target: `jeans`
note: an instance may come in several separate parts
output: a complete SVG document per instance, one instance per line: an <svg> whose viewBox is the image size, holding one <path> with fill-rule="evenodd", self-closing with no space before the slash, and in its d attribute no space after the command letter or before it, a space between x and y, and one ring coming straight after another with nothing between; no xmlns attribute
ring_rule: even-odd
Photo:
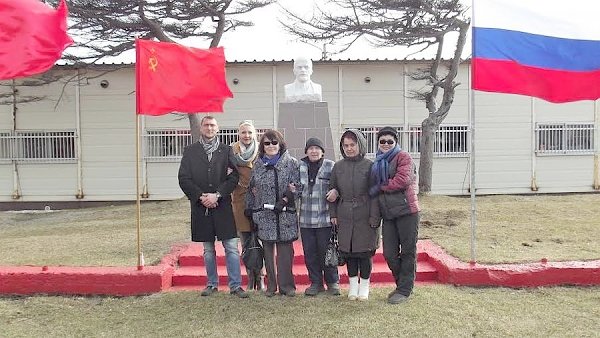
<svg viewBox="0 0 600 338"><path fill-rule="evenodd" d="M223 240L222 244L225 250L226 264L228 276L228 284L231 291L241 287L241 279L240 256L238 249L238 238L230 238L232 239ZM203 242L204 251L203 255L208 279L207 287L218 287L218 278L216 260L215 242Z"/></svg>
<svg viewBox="0 0 600 338"><path fill-rule="evenodd" d="M324 263L324 258L331 234L333 228L329 227L325 227L323 228L301 228L301 236L305 262L308 272L310 281L312 285L322 286L324 279L326 284L339 283L338 271L338 267L326 267Z"/></svg>
<svg viewBox="0 0 600 338"><path fill-rule="evenodd" d="M417 257L417 249L416 247L418 236L419 213L415 213L390 220L384 220L383 225L383 254L392 273L396 282L396 289L398 293L408 297L412 293L416 273Z"/></svg>

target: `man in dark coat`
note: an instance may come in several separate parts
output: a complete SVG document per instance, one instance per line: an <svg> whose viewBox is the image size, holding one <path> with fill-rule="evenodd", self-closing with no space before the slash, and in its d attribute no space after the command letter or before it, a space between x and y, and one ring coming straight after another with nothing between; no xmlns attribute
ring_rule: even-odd
<svg viewBox="0 0 600 338"><path fill-rule="evenodd" d="M237 233L231 203L231 194L239 181L239 174L233 160L233 153L229 145L220 143L217 134L219 130L217 122L214 117L208 115L201 118L201 137L199 141L185 148L178 174L180 187L190 200L191 214L191 226L192 242L203 242L204 252L204 259L208 280L206 288L202 291L201 296L210 296L218 291L218 277L216 264L215 239L221 241L225 250L230 293L241 298L248 298L247 293L241 288L241 275Z"/></svg>

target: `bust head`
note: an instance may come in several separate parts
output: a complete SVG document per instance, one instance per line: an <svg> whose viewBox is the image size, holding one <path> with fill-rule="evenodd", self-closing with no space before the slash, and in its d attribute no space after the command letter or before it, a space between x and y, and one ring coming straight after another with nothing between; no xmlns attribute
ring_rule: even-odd
<svg viewBox="0 0 600 338"><path fill-rule="evenodd" d="M310 78L313 72L312 65L312 60L308 58L304 57L299 57L294 60L293 71L297 81L304 83L305 82L310 81Z"/></svg>
<svg viewBox="0 0 600 338"><path fill-rule="evenodd" d="M295 76L295 81L284 86L285 100L287 102L318 102L322 101L322 90L319 84L312 82L310 78L313 72L312 63L312 59L305 57L298 57L294 59L293 68L293 72Z"/></svg>

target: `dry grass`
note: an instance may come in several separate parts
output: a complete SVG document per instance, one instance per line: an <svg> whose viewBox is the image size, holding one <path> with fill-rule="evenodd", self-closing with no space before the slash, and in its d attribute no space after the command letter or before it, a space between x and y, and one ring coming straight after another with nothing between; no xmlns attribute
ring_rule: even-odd
<svg viewBox="0 0 600 338"><path fill-rule="evenodd" d="M544 257L552 261L561 260L581 260L600 259L600 194L571 194L567 195L513 196L494 196L478 197L477 260L481 262L513 262L536 261ZM4 212L0 213L0 265L78 265L87 266L110 265L116 266L137 264L136 245L135 205L118 206L29 214ZM468 261L470 257L470 199L462 197L428 196L421 199L423 209L420 237L432 239L461 260ZM157 263L175 242L189 241L189 206L187 200L146 203L142 205L142 244L147 264Z"/></svg>
<svg viewBox="0 0 600 338"><path fill-rule="evenodd" d="M223 292L211 298L199 297L197 292L164 293L143 297L113 298L51 297L0 298L0 336L22 337L49 336L159 337L163 336L242 337L254 336L269 337L464 337L597 337L600 330L600 293L598 288L544 288L527 290L459 288L442 285L418 286L411 300L405 304L392 306L384 303L384 298L390 288L373 289L369 302L350 302L344 297L321 296L308 298L300 296L292 299L283 297L267 298L261 295L253 295L250 299L240 300Z"/></svg>
<svg viewBox="0 0 600 338"><path fill-rule="evenodd" d="M476 231L477 243L477 261L492 263L538 261L543 258L553 261L600 259L600 194L570 194L566 195L508 196L485 196L477 198L477 227ZM462 197L428 196L422 199L423 211L420 238L430 238L443 247L451 254L465 261L470 260L470 199Z"/></svg>
<svg viewBox="0 0 600 338"><path fill-rule="evenodd" d="M135 204L95 208L57 211L46 213L16 213L6 212L0 213L0 265L65 265L88 266L129 266L137 264L137 244L136 237ZM189 240L189 207L186 199L166 202L151 202L142 204L142 246L145 256L146 264L155 264L175 243Z"/></svg>

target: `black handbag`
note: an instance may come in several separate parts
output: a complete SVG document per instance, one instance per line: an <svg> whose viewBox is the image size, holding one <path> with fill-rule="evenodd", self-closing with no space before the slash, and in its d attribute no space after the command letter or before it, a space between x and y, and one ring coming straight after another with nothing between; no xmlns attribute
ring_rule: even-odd
<svg viewBox="0 0 600 338"><path fill-rule="evenodd" d="M242 253L242 260L245 266L249 270L262 270L264 263L264 250L258 239L257 235L254 230L250 235L245 244Z"/></svg>
<svg viewBox="0 0 600 338"><path fill-rule="evenodd" d="M345 259L340 255L338 242L337 235L337 231L335 230L335 226L333 226L330 238L325 254L324 258L324 262L325 266L329 267L333 267L342 266L345 264Z"/></svg>

